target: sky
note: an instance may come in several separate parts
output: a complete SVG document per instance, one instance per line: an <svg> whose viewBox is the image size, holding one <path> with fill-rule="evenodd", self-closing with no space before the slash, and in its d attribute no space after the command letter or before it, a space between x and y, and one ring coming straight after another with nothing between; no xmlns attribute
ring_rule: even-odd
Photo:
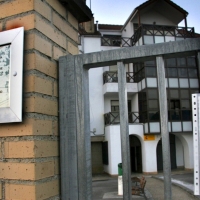
<svg viewBox="0 0 200 200"><path fill-rule="evenodd" d="M91 9L96 23L97 19L100 24L114 24L123 25L126 21L134 9L136 7L145 2L147 0L86 0L86 3L89 8L91 4ZM189 13L187 17L187 23L188 27L194 27L196 33L200 33L200 0L171 0ZM184 21L183 21L178 25L180 26L184 26Z"/></svg>

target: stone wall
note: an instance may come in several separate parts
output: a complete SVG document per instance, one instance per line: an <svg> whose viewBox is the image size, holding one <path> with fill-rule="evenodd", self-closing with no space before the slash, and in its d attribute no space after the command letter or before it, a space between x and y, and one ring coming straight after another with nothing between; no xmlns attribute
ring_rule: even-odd
<svg viewBox="0 0 200 200"><path fill-rule="evenodd" d="M0 31L3 31L20 27L24 27L25 31L24 48L24 66L23 89L23 121L19 123L0 124L0 199L27 199L31 200L38 199L59 199L60 195L59 162L59 141L58 118L58 57L69 54L78 54L78 22L73 16L58 0L0 0Z"/></svg>

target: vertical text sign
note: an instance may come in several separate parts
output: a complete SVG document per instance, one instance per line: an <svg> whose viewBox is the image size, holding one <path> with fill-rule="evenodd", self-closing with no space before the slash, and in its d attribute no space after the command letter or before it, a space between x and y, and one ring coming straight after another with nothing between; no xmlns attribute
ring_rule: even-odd
<svg viewBox="0 0 200 200"><path fill-rule="evenodd" d="M200 173L199 175L200 169L199 171L200 165L200 144L199 146L200 138L200 133L199 135L200 127L200 94L192 94L192 98L193 122L193 141L194 159L194 195L199 195L200 193Z"/></svg>

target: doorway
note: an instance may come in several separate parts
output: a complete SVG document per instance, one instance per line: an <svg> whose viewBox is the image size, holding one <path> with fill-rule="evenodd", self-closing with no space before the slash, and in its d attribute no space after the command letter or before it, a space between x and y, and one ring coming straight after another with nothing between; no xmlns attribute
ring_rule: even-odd
<svg viewBox="0 0 200 200"><path fill-rule="evenodd" d="M142 172L142 158L141 143L139 139L135 136L134 135L130 135L129 137L130 145L130 156L131 168L131 172L135 172L140 173Z"/></svg>
<svg viewBox="0 0 200 200"><path fill-rule="evenodd" d="M177 169L176 156L176 148L175 139L175 135L171 134L169 135L170 141L170 153L171 165L171 169ZM158 143L156 152L157 154L157 169L158 171L163 170L163 162L162 147L162 141L161 139Z"/></svg>

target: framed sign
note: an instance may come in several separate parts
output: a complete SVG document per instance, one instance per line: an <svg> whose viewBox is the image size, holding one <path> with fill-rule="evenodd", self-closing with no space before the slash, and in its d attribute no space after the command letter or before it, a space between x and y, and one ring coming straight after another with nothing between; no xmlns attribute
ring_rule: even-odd
<svg viewBox="0 0 200 200"><path fill-rule="evenodd" d="M23 68L23 57L24 35L24 28L23 27L19 28L6 31L0 32L0 123L18 122L22 122L22 90Z"/></svg>

